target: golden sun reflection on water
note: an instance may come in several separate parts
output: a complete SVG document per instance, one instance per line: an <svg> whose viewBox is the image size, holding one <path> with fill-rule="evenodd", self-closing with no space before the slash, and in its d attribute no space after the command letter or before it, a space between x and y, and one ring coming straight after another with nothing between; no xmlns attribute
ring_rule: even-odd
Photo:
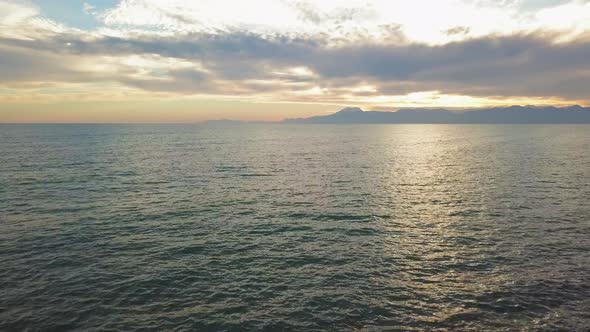
<svg viewBox="0 0 590 332"><path fill-rule="evenodd" d="M412 295L430 304L429 312L436 308L434 315L417 316L418 320L433 323L465 318L476 313L479 309L466 307L461 304L464 294L484 297L488 294L500 291L499 286L510 282L510 278L499 267L485 266L496 258L494 253L498 244L493 241L495 228L482 227L487 221L482 209L485 193L485 181L481 181L482 174L481 161L474 160L468 150L455 142L466 138L451 127L443 125L410 125L382 128L391 131L387 135L391 148L381 161L387 163L389 172L384 186L389 187L392 214L396 216L395 221L384 223L386 232L391 235L383 243L384 255L395 261L404 262L390 278L384 277L378 281L400 289L408 290ZM406 303L416 307L416 301Z"/></svg>

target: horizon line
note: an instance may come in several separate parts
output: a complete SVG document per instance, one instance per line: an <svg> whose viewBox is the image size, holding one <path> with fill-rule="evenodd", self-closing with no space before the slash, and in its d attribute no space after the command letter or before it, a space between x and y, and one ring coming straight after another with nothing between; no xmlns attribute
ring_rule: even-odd
<svg viewBox="0 0 590 332"><path fill-rule="evenodd" d="M476 111L489 111L516 108L551 108L558 110L573 108L590 109L590 106L583 105L577 103L566 105L561 104L555 105L547 105L543 104L539 105L520 105L516 104L500 106L466 107L464 108L439 106L409 107L403 107L392 109L387 108L383 109L373 108L366 110L358 106L346 106L335 112L312 115L307 117L285 117L281 119L271 120L250 120L231 118L215 118L200 120L176 121L157 121L153 122L149 121L75 121L68 122L54 121L41 121L5 122L0 119L0 125L24 125L47 124L59 125L82 124L95 125L99 124L106 125L192 125L205 124L219 122L235 122L235 124L284 124L289 121L296 120L300 120L333 115L345 110L355 109L367 113L373 112L388 113L395 113L406 110L413 110L418 111L422 110L437 111L446 111L458 114L466 113ZM439 122L424 122L414 124L442 124ZM576 122L554 122L561 124L576 124ZM530 124L539 124L532 121ZM468 124L466 123L456 123L459 124ZM543 122L549 124L551 123Z"/></svg>

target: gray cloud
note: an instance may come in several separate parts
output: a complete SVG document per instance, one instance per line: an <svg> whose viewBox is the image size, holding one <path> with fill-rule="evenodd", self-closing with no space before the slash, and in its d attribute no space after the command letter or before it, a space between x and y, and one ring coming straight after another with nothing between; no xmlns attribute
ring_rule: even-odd
<svg viewBox="0 0 590 332"><path fill-rule="evenodd" d="M448 35L465 35L469 33L471 28L462 26L458 26L447 30L444 32Z"/></svg>
<svg viewBox="0 0 590 332"><path fill-rule="evenodd" d="M186 93L218 93L223 94L277 91L293 91L319 86L338 93L360 84L369 84L377 87L375 94L403 94L412 92L438 90L442 92L483 96L552 96L568 98L587 99L590 91L590 39L586 38L557 44L552 41L557 36L540 33L505 36L491 36L435 46L415 43L401 43L380 44L368 42L339 46L327 46L325 36L293 37L282 35L263 36L240 31L210 34L189 34L173 38L153 37L118 38L114 37L91 38L81 35L71 34L31 41L0 39L0 68L3 82L45 80L79 81L99 79L109 80L151 91L166 91ZM155 80L131 78L124 72L105 77L98 73L83 73L67 66L80 58L105 55L122 56L134 54L152 55L197 61L205 67L207 73L197 70L170 70L170 80ZM281 73L279 69L300 66L308 67L317 75L313 78ZM269 85L248 82L252 80L274 80L282 84ZM357 94L366 95L372 93L364 91Z"/></svg>

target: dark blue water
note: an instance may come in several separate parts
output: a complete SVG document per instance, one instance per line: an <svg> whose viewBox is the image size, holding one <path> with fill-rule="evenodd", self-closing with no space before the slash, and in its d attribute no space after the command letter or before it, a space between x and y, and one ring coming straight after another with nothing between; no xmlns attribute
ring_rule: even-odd
<svg viewBox="0 0 590 332"><path fill-rule="evenodd" d="M114 125L0 125L0 330L269 330L466 330L590 330L590 126L552 125L250 125L234 127Z"/></svg>

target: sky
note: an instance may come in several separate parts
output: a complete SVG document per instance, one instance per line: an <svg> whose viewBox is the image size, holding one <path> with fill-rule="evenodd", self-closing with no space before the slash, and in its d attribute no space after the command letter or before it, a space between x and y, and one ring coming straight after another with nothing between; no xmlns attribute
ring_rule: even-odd
<svg viewBox="0 0 590 332"><path fill-rule="evenodd" d="M517 105L590 105L590 0L158 0L0 0L0 122L196 122L214 119L234 119L256 121L275 121L287 118L329 114L347 106L359 106L365 109L388 110L411 107L469 108Z"/></svg>

